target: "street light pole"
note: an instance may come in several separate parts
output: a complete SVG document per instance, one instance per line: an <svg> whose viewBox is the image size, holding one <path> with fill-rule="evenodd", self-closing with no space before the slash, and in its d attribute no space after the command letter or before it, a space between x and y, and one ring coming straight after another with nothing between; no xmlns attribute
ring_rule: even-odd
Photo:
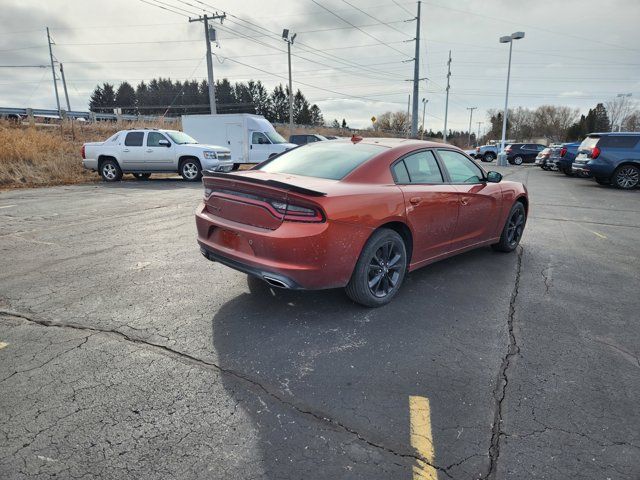
<svg viewBox="0 0 640 480"><path fill-rule="evenodd" d="M288 75L289 85L289 134L291 135L293 132L293 101L292 80L291 57L291 46L294 42L297 34L293 34L290 38L289 36L289 29L284 29L282 35L283 40L287 42L288 48L288 69L289 77Z"/></svg>
<svg viewBox="0 0 640 480"><path fill-rule="evenodd" d="M426 105L428 102L429 101L425 98L423 98L422 101L423 105L422 122L422 126L421 141L424 137L425 127L425 119Z"/></svg>
<svg viewBox="0 0 640 480"><path fill-rule="evenodd" d="M477 109L477 107L467 107L467 111L468 109L470 112L469 128L468 133L468 144L470 148L471 146L471 134L472 136L471 130L472 120L473 110Z"/></svg>
<svg viewBox="0 0 640 480"><path fill-rule="evenodd" d="M513 41L519 39L524 38L525 34L524 32L515 32L508 36L504 36L499 39L500 43L510 43L509 52L508 70L506 87L505 104L503 115L503 120L501 144L501 148L498 157L498 166L507 166L505 149L506 133L508 110L508 101L510 77L510 73Z"/></svg>

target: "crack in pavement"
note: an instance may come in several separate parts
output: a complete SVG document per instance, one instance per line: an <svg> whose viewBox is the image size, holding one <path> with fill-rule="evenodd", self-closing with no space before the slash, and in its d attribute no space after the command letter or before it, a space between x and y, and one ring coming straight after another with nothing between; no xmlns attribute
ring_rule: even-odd
<svg viewBox="0 0 640 480"><path fill-rule="evenodd" d="M56 322L31 315L6 309L0 309L0 318L18 318L39 326L73 329L111 336L118 340L146 346L172 358L198 367L216 371L234 378L262 391L279 403L288 407L303 415L312 417L322 423L328 424L354 436L360 441L372 447L402 458L409 458L421 462L443 473L449 478L454 478L448 473L448 469L459 464L453 464L448 467L438 466L427 459L415 453L403 452L368 439L354 429L343 423L319 412L306 408L284 398L255 380L240 372L222 367L213 362L201 359L190 354L178 351L166 346L130 336L116 329L103 329L95 327L90 327L74 323ZM464 459L459 463L464 463L468 459Z"/></svg>
<svg viewBox="0 0 640 480"><path fill-rule="evenodd" d="M508 383L508 370L511 364L511 359L520 352L514 330L515 305L518 294L522 269L522 260L524 252L524 248L520 245L517 260L516 275L514 285L510 299L507 323L509 342L507 351L504 357L499 371L497 383L493 393L495 405L494 410L494 419L492 427L489 455L490 462L486 477L488 479L495 478L500 451L500 443L501 439L505 434L502 428L503 405L506 395L506 391Z"/></svg>

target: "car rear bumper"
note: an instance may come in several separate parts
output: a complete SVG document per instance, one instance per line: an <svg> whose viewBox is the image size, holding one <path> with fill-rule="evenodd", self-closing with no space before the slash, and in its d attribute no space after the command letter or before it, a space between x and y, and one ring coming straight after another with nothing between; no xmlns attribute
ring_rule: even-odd
<svg viewBox="0 0 640 480"><path fill-rule="evenodd" d="M296 289L322 289L344 287L349 281L362 247L371 233L371 229L354 225L328 221L320 223L284 222L276 229L272 230L239 223L219 217L208 211L206 206L203 202L196 211L197 241L204 256L210 260L216 261L235 269L260 278L275 286Z"/></svg>
<svg viewBox="0 0 640 480"><path fill-rule="evenodd" d="M572 163L572 172L577 173L588 174L591 176L596 177L609 178L613 172L610 166L597 163L594 163L592 160L587 162L576 162Z"/></svg>

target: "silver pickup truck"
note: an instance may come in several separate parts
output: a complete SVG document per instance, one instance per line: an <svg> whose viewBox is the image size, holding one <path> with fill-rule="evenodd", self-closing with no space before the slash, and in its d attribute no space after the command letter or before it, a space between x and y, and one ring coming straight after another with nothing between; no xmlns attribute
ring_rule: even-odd
<svg viewBox="0 0 640 480"><path fill-rule="evenodd" d="M226 172L233 170L230 150L225 147L200 144L193 138L180 131L175 130L139 129L119 131L104 142L85 143L82 148L83 167L99 172L104 181L111 182L119 181L125 173L130 173L139 179L148 179L152 173L165 173L178 172L186 181L200 181L203 169Z"/></svg>
<svg viewBox="0 0 640 480"><path fill-rule="evenodd" d="M498 154L498 146L494 145L488 145L483 145L476 148L475 154L475 158L483 161L484 162L490 162L496 159Z"/></svg>

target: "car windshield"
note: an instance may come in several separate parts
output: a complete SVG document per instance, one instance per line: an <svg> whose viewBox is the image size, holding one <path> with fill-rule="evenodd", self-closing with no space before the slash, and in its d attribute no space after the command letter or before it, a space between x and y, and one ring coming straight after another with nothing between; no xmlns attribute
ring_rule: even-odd
<svg viewBox="0 0 640 480"><path fill-rule="evenodd" d="M174 143L179 144L196 144L199 142L193 138L183 132L179 131L166 131L165 133L172 139Z"/></svg>
<svg viewBox="0 0 640 480"><path fill-rule="evenodd" d="M336 143L330 142L319 142L293 149L264 164L259 169L267 172L292 174L311 177L340 180L357 167L383 151L385 147L367 144L354 144L343 142Z"/></svg>
<svg viewBox="0 0 640 480"><path fill-rule="evenodd" d="M264 133L269 139L273 144L278 144L287 143L285 139L275 131L272 132L268 131L264 132Z"/></svg>

